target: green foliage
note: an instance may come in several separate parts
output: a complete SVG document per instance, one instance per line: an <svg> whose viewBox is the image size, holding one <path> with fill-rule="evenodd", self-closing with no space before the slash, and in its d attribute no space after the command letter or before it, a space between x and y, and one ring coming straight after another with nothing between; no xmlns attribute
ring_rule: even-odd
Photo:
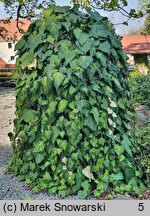
<svg viewBox="0 0 150 216"><path fill-rule="evenodd" d="M146 75L139 73L138 68L137 70L137 65L134 70L130 75L130 86L133 97L134 102L140 103L145 105L150 106L150 90L149 86L150 80L150 74Z"/></svg>
<svg viewBox="0 0 150 216"><path fill-rule="evenodd" d="M14 135L11 136L14 153L8 167L16 174L20 176L20 180L24 180L33 186L33 190L48 189L48 192L52 194L57 192L62 197L77 193L82 199L87 197L91 193L97 196L105 192L111 187L117 192L121 193L135 191L139 194L140 180L135 174L137 170L135 164L135 160L134 155L136 151L136 146L131 137L130 127L130 123L134 118L132 107L131 95L128 84L128 73L126 63L126 56L122 51L120 39L116 36L107 19L102 17L96 12L91 12L84 14L79 11L77 7L72 8L68 7L52 7L48 10L43 12L41 19L34 21L29 28L29 29L17 45L19 55L17 62L22 68L17 76L16 99L16 114ZM21 57L32 53L34 57L34 64L30 64L32 61L26 61ZM37 42L30 45L35 36Z"/></svg>
<svg viewBox="0 0 150 216"><path fill-rule="evenodd" d="M149 0L139 0L139 11L134 8L129 9L127 0L106 0L108 1L100 0L70 0L70 2L75 5L73 7L78 8L78 4L79 5L81 9L92 10L97 10L114 11L118 11L127 18L126 20L122 22L124 25L128 25L128 21L130 17L136 18L143 17L146 13L149 14L150 10L150 5ZM26 18L30 19L33 17L37 17L41 12L43 8L44 10L48 9L51 4L55 4L55 0L8 0L1 0L4 4L5 9L8 14L12 17L17 17L17 19L22 18ZM58 26L55 26L55 23L51 23L48 28L51 34L53 35L53 34L57 37L59 30ZM100 19L98 12L93 13L93 17L96 21L100 21L101 17ZM51 16L52 12L46 12L47 16ZM70 16L72 20L77 17L74 16ZM65 23L64 24L68 29L68 25ZM32 43L36 44L36 40Z"/></svg>
<svg viewBox="0 0 150 216"><path fill-rule="evenodd" d="M146 184L147 182L148 187L150 187L150 154L149 150L150 140L150 123L148 124L143 126L137 127L136 132L135 134L138 145L136 156L136 161L137 165L139 168L139 172L136 173L137 176L141 176L143 173L143 179L144 177Z"/></svg>

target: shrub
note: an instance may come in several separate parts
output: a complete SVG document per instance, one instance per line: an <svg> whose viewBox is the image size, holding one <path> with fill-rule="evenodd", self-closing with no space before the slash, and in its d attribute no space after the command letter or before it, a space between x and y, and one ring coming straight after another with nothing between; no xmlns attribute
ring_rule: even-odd
<svg viewBox="0 0 150 216"><path fill-rule="evenodd" d="M43 12L41 19L33 22L23 37L16 45L19 55L17 62L22 68L18 75L16 91L16 108L15 130L12 136L13 155L9 167L20 179L25 181L33 186L33 190L47 189L52 194L57 192L59 196L67 196L73 194L78 194L80 198L84 198L91 193L98 196L112 188L117 192L122 193L126 191L130 192L133 190L137 192L137 188L141 185L139 178L136 173L134 154L136 153L136 146L131 137L130 122L133 120L131 95L129 90L128 81L128 73L126 63L127 57L122 51L120 39L115 35L114 30L106 18L101 16L96 12L90 11L86 14L81 13L76 6L72 9L69 7L57 7L55 6Z"/></svg>
<svg viewBox="0 0 150 216"><path fill-rule="evenodd" d="M137 150L136 159L137 167L138 167L140 171L140 175L143 175L143 177L145 180L145 181L149 188L150 186L150 155L149 151L150 139L150 122L149 124L139 127L136 128L136 134L135 132L136 138L136 139L138 146Z"/></svg>
<svg viewBox="0 0 150 216"><path fill-rule="evenodd" d="M140 103L144 105L150 106L150 90L149 86L150 80L150 74L145 75L140 73L139 72L137 68L137 65L134 70L130 75L130 83L131 91L133 95L134 102Z"/></svg>

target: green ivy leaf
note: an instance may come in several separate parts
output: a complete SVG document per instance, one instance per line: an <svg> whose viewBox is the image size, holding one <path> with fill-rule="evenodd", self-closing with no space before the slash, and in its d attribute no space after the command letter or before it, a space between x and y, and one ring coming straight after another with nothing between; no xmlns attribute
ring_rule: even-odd
<svg viewBox="0 0 150 216"><path fill-rule="evenodd" d="M91 111L91 113L92 113L97 124L98 126L99 120L99 112L97 108L95 107L93 107Z"/></svg>
<svg viewBox="0 0 150 216"><path fill-rule="evenodd" d="M79 28L77 28L73 31L75 36L78 41L80 37L80 36L82 32L83 31Z"/></svg>
<svg viewBox="0 0 150 216"><path fill-rule="evenodd" d="M60 113L64 112L68 104L68 101L63 99L63 100L60 101L58 105L58 111L56 112Z"/></svg>
<svg viewBox="0 0 150 216"><path fill-rule="evenodd" d="M71 85L69 89L69 94L72 95L76 92L76 88Z"/></svg>
<svg viewBox="0 0 150 216"><path fill-rule="evenodd" d="M52 37L56 40L58 39L59 35L59 31L60 27L58 23L54 22L49 22L47 26L47 29L50 33Z"/></svg>
<svg viewBox="0 0 150 216"><path fill-rule="evenodd" d="M29 174L29 178L33 181L35 181L35 180L37 177L37 173L30 172Z"/></svg>
<svg viewBox="0 0 150 216"><path fill-rule="evenodd" d="M53 126L55 127L52 127L52 134L51 139L52 143L54 143L59 135L60 135L60 130L57 126Z"/></svg>
<svg viewBox="0 0 150 216"><path fill-rule="evenodd" d="M42 153L38 153L35 157L35 160L37 164L40 164L44 159L44 155Z"/></svg>
<svg viewBox="0 0 150 216"><path fill-rule="evenodd" d="M124 153L124 146L120 146L116 144L114 145L114 149L117 155L120 156Z"/></svg>
<svg viewBox="0 0 150 216"><path fill-rule="evenodd" d="M89 36L88 34L83 32L82 34L81 32L79 39L78 40L82 46L87 40L88 40Z"/></svg>
<svg viewBox="0 0 150 216"><path fill-rule="evenodd" d="M40 142L36 143L34 148L36 153L43 152L45 147L43 142L42 141L38 141Z"/></svg>
<svg viewBox="0 0 150 216"><path fill-rule="evenodd" d="M45 95L49 95L49 94L52 89L53 84L52 86L53 81L51 80L52 79L46 76L44 76L41 82L41 84L43 88L44 93Z"/></svg>
<svg viewBox="0 0 150 216"><path fill-rule="evenodd" d="M84 125L91 129L92 131L96 130L96 126L95 121L92 115L90 115L85 119L84 124Z"/></svg>
<svg viewBox="0 0 150 216"><path fill-rule="evenodd" d="M28 38L27 43L29 48L34 51L41 42L42 42L41 37L40 35L36 35L30 34L30 36Z"/></svg>
<svg viewBox="0 0 150 216"><path fill-rule="evenodd" d="M17 50L21 50L24 46L26 42L23 38L19 40L15 46L15 52Z"/></svg>
<svg viewBox="0 0 150 216"><path fill-rule="evenodd" d="M103 19L102 15L101 17L100 14L96 11L92 12L94 11L89 11L89 13L93 19L96 19L94 20L99 21Z"/></svg>
<svg viewBox="0 0 150 216"><path fill-rule="evenodd" d="M118 105L121 109L125 109L125 101L123 99L119 99L117 103Z"/></svg>
<svg viewBox="0 0 150 216"><path fill-rule="evenodd" d="M45 172L43 176L43 179L46 181L50 181L51 180L51 176L50 176L49 172Z"/></svg>
<svg viewBox="0 0 150 216"><path fill-rule="evenodd" d="M57 91L60 85L61 85L64 80L66 76L64 74L57 72L56 73L55 72L53 76L54 80L54 85L56 89Z"/></svg>
<svg viewBox="0 0 150 216"><path fill-rule="evenodd" d="M65 56L66 65L67 64L69 63L75 58L76 54L74 50L70 50L70 52L69 50Z"/></svg>
<svg viewBox="0 0 150 216"><path fill-rule="evenodd" d="M38 116L36 111L34 110L26 109L23 111L23 115L22 118L25 122L29 123L36 122L38 120Z"/></svg>
<svg viewBox="0 0 150 216"><path fill-rule="evenodd" d="M99 52L98 53L97 51L96 56L98 59L98 61L99 59L103 67L106 67L107 63L106 65L107 59L103 53Z"/></svg>
<svg viewBox="0 0 150 216"><path fill-rule="evenodd" d="M20 61L24 68L25 68L29 65L34 62L35 57L34 56L33 51L29 50L31 51L26 52L21 56Z"/></svg>
<svg viewBox="0 0 150 216"><path fill-rule="evenodd" d="M78 195L80 199L85 199L88 195L90 188L89 180L88 182L87 180L83 182L82 181L81 185L83 188L83 190L78 191Z"/></svg>
<svg viewBox="0 0 150 216"><path fill-rule="evenodd" d="M118 181L125 179L124 178L124 177L122 172L120 172L118 173L113 175L113 180Z"/></svg>
<svg viewBox="0 0 150 216"><path fill-rule="evenodd" d="M49 35L46 40L47 40L47 42L51 43L49 44L54 44L55 40L51 35Z"/></svg>
<svg viewBox="0 0 150 216"><path fill-rule="evenodd" d="M118 78L117 80L114 76L112 79L114 82L119 91L123 91L122 85L121 87L119 80L118 82Z"/></svg>
<svg viewBox="0 0 150 216"><path fill-rule="evenodd" d="M100 43L99 47L99 51L100 50L105 53L110 54L110 43L109 45L108 41L104 41L106 42Z"/></svg>
<svg viewBox="0 0 150 216"><path fill-rule="evenodd" d="M87 180L83 182L82 181L81 185L85 191L89 191L90 187L89 181Z"/></svg>
<svg viewBox="0 0 150 216"><path fill-rule="evenodd" d="M130 146L132 146L132 145L130 141L126 135L124 135L123 137L123 141L122 139L121 143L124 147L125 151L132 157L132 152Z"/></svg>
<svg viewBox="0 0 150 216"><path fill-rule="evenodd" d="M60 61L61 61L59 57L57 56L59 55L51 55L50 62L50 64L58 66L60 65Z"/></svg>
<svg viewBox="0 0 150 216"><path fill-rule="evenodd" d="M107 38L108 37L108 33L109 33L106 28L104 24L93 24L90 32L90 36L92 36L96 38Z"/></svg>
<svg viewBox="0 0 150 216"><path fill-rule="evenodd" d="M77 107L80 112L82 112L82 110L85 106L86 104L86 100L77 100L76 103Z"/></svg>
<svg viewBox="0 0 150 216"><path fill-rule="evenodd" d="M87 191L83 190L84 191L80 190L79 189L78 194L79 198L81 199L85 199L86 198L88 194Z"/></svg>
<svg viewBox="0 0 150 216"><path fill-rule="evenodd" d="M80 63L78 63L82 68L87 69L92 62L93 62L93 58L89 56L81 56L78 61Z"/></svg>
<svg viewBox="0 0 150 216"><path fill-rule="evenodd" d="M91 170L90 166L85 167L82 171L83 175L84 175L88 178L94 180L95 180L95 179L92 173L91 174Z"/></svg>
<svg viewBox="0 0 150 216"><path fill-rule="evenodd" d="M131 179L135 177L135 172L133 168L126 168L125 171L125 180L127 184Z"/></svg>
<svg viewBox="0 0 150 216"><path fill-rule="evenodd" d="M58 104L54 101L50 101L48 108L46 111L50 117L51 115L51 114L55 112L56 108L56 104Z"/></svg>
<svg viewBox="0 0 150 216"><path fill-rule="evenodd" d="M61 140L59 144L59 147L64 150L66 150L67 146L67 144L68 144L66 140Z"/></svg>

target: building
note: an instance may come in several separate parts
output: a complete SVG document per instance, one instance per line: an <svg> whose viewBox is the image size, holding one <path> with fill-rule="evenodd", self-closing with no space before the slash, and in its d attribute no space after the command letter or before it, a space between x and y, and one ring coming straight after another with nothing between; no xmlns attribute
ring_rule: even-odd
<svg viewBox="0 0 150 216"><path fill-rule="evenodd" d="M139 63L139 71L143 73L148 73L150 65L150 35L148 34L141 33L140 35L127 35L123 36L122 40L122 44L124 52L128 55L129 59L128 60L128 64L131 65L136 64L134 63Z"/></svg>
<svg viewBox="0 0 150 216"><path fill-rule="evenodd" d="M21 28L21 32L20 33L17 27L17 21L15 20L10 20L6 19L0 21L0 68L11 68L15 67L16 58L16 54L14 50L16 42L21 39L22 35L23 37L23 32L27 31L28 28L30 24L30 20L20 20L18 24L19 28L20 30ZM129 57L128 62L129 65L133 65L137 62L142 63L142 61L150 64L150 35L144 34L140 34L142 35L127 35L123 36L122 41L123 50L128 56Z"/></svg>
<svg viewBox="0 0 150 216"><path fill-rule="evenodd" d="M14 50L15 46L15 45L20 38L22 37L23 33L23 32L27 31L28 28L30 24L30 21L28 20L20 20L18 24L18 25L21 30L21 32L20 33L17 27L17 21L15 20L9 20L5 19L0 21L0 68L11 68L15 67L16 58L16 54Z"/></svg>

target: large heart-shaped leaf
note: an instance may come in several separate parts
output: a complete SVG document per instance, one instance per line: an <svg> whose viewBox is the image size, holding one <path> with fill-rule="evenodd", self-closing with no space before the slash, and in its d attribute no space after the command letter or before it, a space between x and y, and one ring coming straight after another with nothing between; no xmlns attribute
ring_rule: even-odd
<svg viewBox="0 0 150 216"><path fill-rule="evenodd" d="M20 59L21 63L25 69L28 65L29 65L34 62L35 57L34 56L33 51L29 50L31 51L26 52L22 55Z"/></svg>
<svg viewBox="0 0 150 216"><path fill-rule="evenodd" d="M110 54L110 45L108 41L106 41L101 43L100 42L99 49L99 50L103 51L105 53Z"/></svg>
<svg viewBox="0 0 150 216"><path fill-rule="evenodd" d="M38 120L38 116L36 111L34 110L29 109L25 109L23 112L23 114L22 118L25 122L29 123L34 122Z"/></svg>
<svg viewBox="0 0 150 216"><path fill-rule="evenodd" d="M78 63L82 68L87 69L92 62L93 62L93 58L89 56L81 56L78 61L80 63Z"/></svg>
<svg viewBox="0 0 150 216"><path fill-rule="evenodd" d="M59 87L64 80L66 76L63 74L59 72L57 72L53 74L54 81L54 85L56 89L57 91Z"/></svg>
<svg viewBox="0 0 150 216"><path fill-rule="evenodd" d="M125 179L124 178L123 173L121 172L118 173L113 175L113 180L117 181Z"/></svg>
<svg viewBox="0 0 150 216"><path fill-rule="evenodd" d="M37 164L40 164L44 159L44 155L42 153L38 153L35 157L35 160Z"/></svg>
<svg viewBox="0 0 150 216"><path fill-rule="evenodd" d="M97 108L95 107L93 107L91 111L92 115L93 114L96 124L100 123L99 122L99 112Z"/></svg>
<svg viewBox="0 0 150 216"><path fill-rule="evenodd" d="M117 155L119 156L123 154L124 152L124 146L120 145L122 146L120 146L116 144L114 145L114 149Z"/></svg>
<svg viewBox="0 0 150 216"><path fill-rule="evenodd" d="M63 99L63 100L60 101L58 105L58 113L60 113L64 112L67 106L68 102L68 101Z"/></svg>
<svg viewBox="0 0 150 216"><path fill-rule="evenodd" d="M85 167L82 171L83 175L84 175L88 178L94 180L95 180L95 179L92 173L91 174L91 170L90 166Z"/></svg>

